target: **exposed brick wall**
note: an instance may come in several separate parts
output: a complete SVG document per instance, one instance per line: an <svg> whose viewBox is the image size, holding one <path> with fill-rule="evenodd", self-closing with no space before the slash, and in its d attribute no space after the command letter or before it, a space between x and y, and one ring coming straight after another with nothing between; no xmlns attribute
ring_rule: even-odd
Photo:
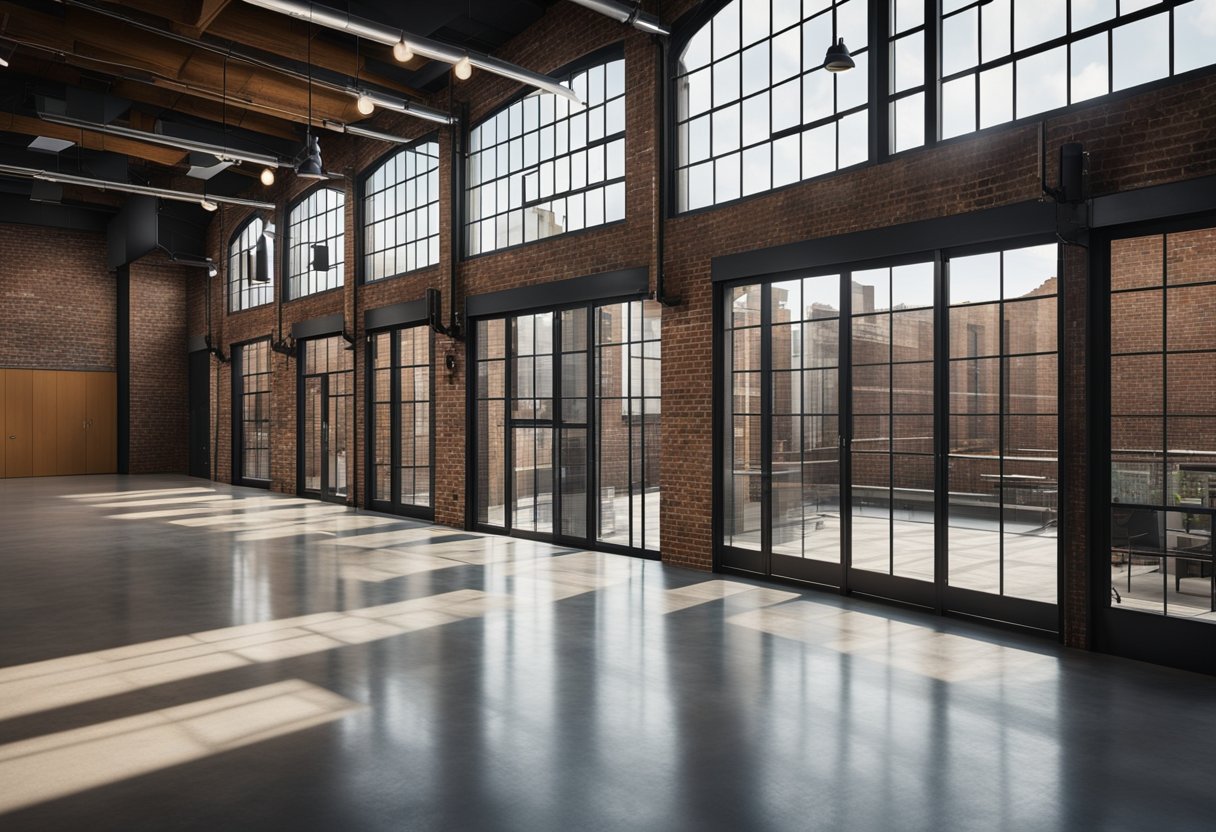
<svg viewBox="0 0 1216 832"><path fill-rule="evenodd" d="M114 275L107 271L105 235L85 232L0 223L0 307L4 314L4 326L0 328L0 367L115 371L116 367L116 334L117 286Z"/></svg>
<svg viewBox="0 0 1216 832"><path fill-rule="evenodd" d="M670 219L663 265L669 293L680 301L663 312L662 553L665 561L704 569L712 567L713 394L711 261L718 256L913 221L953 215L1040 198L1038 123L1007 125L728 205ZM356 447L348 477L364 501L363 449L365 365L362 320L365 309L420 298L429 286L443 292L444 313L469 295L643 265L657 272L655 231L658 209L655 47L650 38L572 4L554 4L534 26L500 50L501 57L545 72L609 44L624 42L627 78L626 221L457 262L457 297L449 296L451 154L447 129L439 129L441 197L441 259L435 267L354 289L360 270L354 242L357 176L388 149L381 143L322 134L326 166L347 174L346 286L342 290L283 304L283 332L295 321L340 311L356 341L355 368ZM1046 120L1047 159L1055 160L1060 143L1080 140L1091 154L1092 191L1103 195L1216 172L1216 75L1208 74L1148 92L1101 99ZM1066 317L1061 362L1066 399L1061 405L1067 442L1059 463L1069 485L1064 500L1066 641L1080 646L1086 639L1088 553L1084 518L1091 509L1085 489L1085 321L1088 261L1084 251L1069 249L1057 284ZM465 524L465 472L475 461L466 458L465 346L435 337L435 507L440 523ZM296 361L273 356L273 489L296 491ZM226 315L222 271L212 288L212 334L224 346L277 332L275 305ZM467 103L474 124L519 91L515 83L481 72L454 87L455 104ZM230 366L216 364L218 477L230 480ZM247 212L224 210L213 220L209 235L212 256L223 263L228 238ZM268 195L279 204L280 247L284 242L286 203L310 185L286 173ZM432 126L392 113L377 113L371 126L408 136L423 136ZM189 327L193 335L206 333L206 317L200 309L206 279L195 276L190 295ZM670 21L696 5L693 0L664 4L663 18ZM452 374L442 365L449 352L457 359ZM446 90L435 105L449 105Z"/></svg>
<svg viewBox="0 0 1216 832"><path fill-rule="evenodd" d="M188 274L199 270L171 263L163 253L153 253L130 265L130 444L129 473L185 473L187 469L188 437L188 383L186 343L187 322L186 317Z"/></svg>

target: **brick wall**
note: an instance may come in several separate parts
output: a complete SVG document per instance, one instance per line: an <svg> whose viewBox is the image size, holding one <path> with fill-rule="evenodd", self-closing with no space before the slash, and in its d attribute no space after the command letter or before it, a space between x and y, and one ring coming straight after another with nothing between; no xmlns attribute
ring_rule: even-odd
<svg viewBox="0 0 1216 832"><path fill-rule="evenodd" d="M711 260L717 256L1032 200L1040 197L1038 123L1007 125L729 205L673 218L668 223L663 267L669 293L680 301L663 311L662 555L667 562L705 569L712 565L713 391ZM447 129L439 129L442 255L437 266L356 289L355 224L356 177L388 149L381 143L322 134L326 166L347 174L346 286L342 290L283 304L283 328L318 315L341 312L356 342L355 367L356 449L348 476L363 503L364 364L363 310L422 297L428 286L442 290L445 312L469 295L643 265L657 272L655 227L658 209L655 45L645 36L572 4L555 4L533 27L500 50L501 57L546 72L612 43L623 42L627 72L626 221L457 262L457 297L449 296L451 154ZM1091 155L1093 193L1105 194L1216 173L1216 75L1208 74L1147 92L1102 99L1046 120L1047 159L1055 159L1061 142L1082 141ZM1085 450L1084 345L1088 264L1084 251L1069 249L1057 285L1066 316L1061 365L1068 397L1061 405L1068 445L1060 464L1068 479L1063 548L1066 557L1067 641L1082 645L1086 636ZM435 509L439 522L464 525L466 468L465 401L466 354L463 344L435 337ZM273 359L273 489L296 490L296 362L276 354ZM277 332L275 306L226 315L222 271L211 291L212 333L223 346ZM514 83L481 72L454 87L454 103L468 105L473 124L519 91ZM219 479L230 479L230 367L218 366ZM211 222L211 255L222 263L228 238L247 213L225 209ZM393 113L378 113L370 122L375 128L420 137L432 127ZM283 207L309 185L286 173L268 195L279 203L280 245L286 228ZM206 330L204 278L195 277L190 294L189 332L201 336ZM665 4L663 18L671 21L695 2ZM456 360L451 374L442 362L449 353ZM446 90L435 105L448 106Z"/></svg>
<svg viewBox="0 0 1216 832"><path fill-rule="evenodd" d="M171 263L164 254L156 252L130 265L130 444L129 473L185 473L188 465L188 383L186 343L187 322L186 317L187 286L190 273L200 270Z"/></svg>
<svg viewBox="0 0 1216 832"><path fill-rule="evenodd" d="M116 322L117 294L115 277L107 271L105 236L100 234L29 226L0 224L0 307L4 315L4 325L0 329L0 367L110 371L116 370Z"/></svg>

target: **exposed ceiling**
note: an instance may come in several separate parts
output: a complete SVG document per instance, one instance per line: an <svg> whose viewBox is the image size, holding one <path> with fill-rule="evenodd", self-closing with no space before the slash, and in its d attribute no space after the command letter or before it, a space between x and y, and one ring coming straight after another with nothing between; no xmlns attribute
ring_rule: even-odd
<svg viewBox="0 0 1216 832"><path fill-rule="evenodd" d="M357 84L415 103L426 103L450 81L450 65L417 57L407 64L396 63L388 47L364 41L235 0L0 0L0 58L7 58L10 66L0 69L0 164L156 184L214 164L215 159L158 144L45 121L39 113L61 113L79 121L103 123L290 159L299 152L308 116L308 79L311 63L313 122L356 123L363 119L349 90ZM331 7L461 47L491 53L537 20L553 0L328 0ZM246 163L225 168L205 182L208 193L219 194L258 191L259 166ZM63 203L85 202L101 209L116 204L114 194L68 188ZM31 151L27 145L36 137L71 141L73 146L57 154ZM0 183L0 194L10 200L30 183Z"/></svg>

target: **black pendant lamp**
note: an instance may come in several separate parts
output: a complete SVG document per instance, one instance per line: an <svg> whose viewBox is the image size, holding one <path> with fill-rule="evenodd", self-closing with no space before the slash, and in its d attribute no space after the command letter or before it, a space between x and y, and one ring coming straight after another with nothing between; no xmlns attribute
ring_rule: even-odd
<svg viewBox="0 0 1216 832"><path fill-rule="evenodd" d="M312 25L310 21L307 34L308 39L307 48L308 76L308 117L306 129L306 137L304 157L296 169L297 176L308 179L321 179L325 178L319 143L319 139L311 133L312 117L311 60Z"/></svg>
<svg viewBox="0 0 1216 832"><path fill-rule="evenodd" d="M829 72L842 72L855 67L855 62L851 55L842 38L835 43L828 47L824 65Z"/></svg>

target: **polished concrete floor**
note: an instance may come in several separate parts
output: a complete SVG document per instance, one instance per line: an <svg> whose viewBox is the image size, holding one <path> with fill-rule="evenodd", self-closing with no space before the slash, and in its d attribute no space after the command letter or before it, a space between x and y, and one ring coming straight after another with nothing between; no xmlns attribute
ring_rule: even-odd
<svg viewBox="0 0 1216 832"><path fill-rule="evenodd" d="M458 532L327 504L178 477L84 477L0 482L0 830L745 830L1211 830L1216 822L1216 679L1061 648L1053 643L858 601L665 567L659 563Z"/></svg>

